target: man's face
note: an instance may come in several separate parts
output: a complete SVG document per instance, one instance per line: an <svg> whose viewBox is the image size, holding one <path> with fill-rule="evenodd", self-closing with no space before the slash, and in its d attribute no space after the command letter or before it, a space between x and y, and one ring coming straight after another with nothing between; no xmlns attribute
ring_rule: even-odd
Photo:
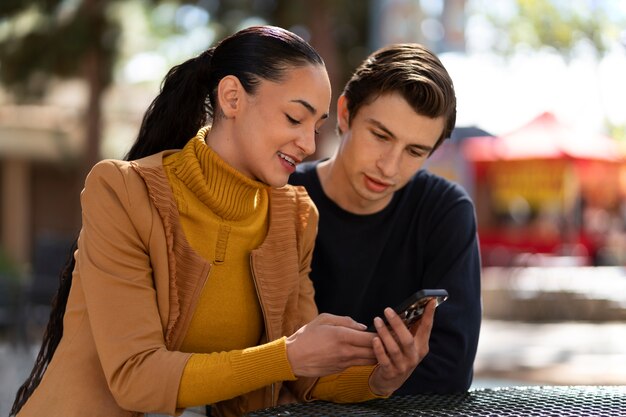
<svg viewBox="0 0 626 417"><path fill-rule="evenodd" d="M339 127L342 132L342 140L336 158L340 175L336 184L344 189L339 193L335 192L334 196L341 195L338 204L348 211L359 214L369 214L382 210L391 200L394 192L403 187L423 165L444 130L444 118L440 117L433 119L416 113L401 95L393 92L376 98L372 103L362 106L349 124L349 116L346 99L342 96L338 103L338 119Z"/></svg>

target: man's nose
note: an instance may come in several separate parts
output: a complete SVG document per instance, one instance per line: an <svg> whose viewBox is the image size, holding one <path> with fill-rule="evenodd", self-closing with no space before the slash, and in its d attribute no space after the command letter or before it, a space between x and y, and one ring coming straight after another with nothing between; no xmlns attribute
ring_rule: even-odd
<svg viewBox="0 0 626 417"><path fill-rule="evenodd" d="M401 150L392 149L380 154L377 163L377 167L386 178L391 178L398 174L399 170L400 163L401 157Z"/></svg>

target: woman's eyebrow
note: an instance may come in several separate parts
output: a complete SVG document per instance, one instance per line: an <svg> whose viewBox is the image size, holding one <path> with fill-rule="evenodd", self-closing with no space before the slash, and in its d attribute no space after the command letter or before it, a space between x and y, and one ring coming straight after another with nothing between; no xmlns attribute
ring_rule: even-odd
<svg viewBox="0 0 626 417"><path fill-rule="evenodd" d="M317 111L315 107L305 100L301 99L293 99L295 100L291 100L291 102L298 103L305 107L312 115L316 115ZM322 113L321 119L324 119L329 117L328 113L324 113L323 115Z"/></svg>

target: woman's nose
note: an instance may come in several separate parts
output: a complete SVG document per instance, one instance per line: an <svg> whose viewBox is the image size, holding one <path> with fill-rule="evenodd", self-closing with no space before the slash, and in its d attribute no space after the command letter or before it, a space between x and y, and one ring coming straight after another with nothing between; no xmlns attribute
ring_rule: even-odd
<svg viewBox="0 0 626 417"><path fill-rule="evenodd" d="M302 151L306 156L312 155L316 149L316 134L314 130L313 132L301 135L296 142L296 144Z"/></svg>

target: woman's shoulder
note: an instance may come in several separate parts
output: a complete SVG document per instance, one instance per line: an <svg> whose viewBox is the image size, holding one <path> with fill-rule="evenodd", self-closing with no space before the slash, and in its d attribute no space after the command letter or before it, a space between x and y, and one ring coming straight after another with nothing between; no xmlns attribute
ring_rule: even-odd
<svg viewBox="0 0 626 417"><path fill-rule="evenodd" d="M276 220L284 225L285 219L294 219L293 224L295 228L297 245L305 252L315 240L318 225L319 215L317 208L303 186L284 185L283 187L270 189L270 217ZM299 256L304 257L303 252Z"/></svg>
<svg viewBox="0 0 626 417"><path fill-rule="evenodd" d="M109 159L105 159L95 164L87 176L85 184L85 190L96 188L110 188L113 190L118 190L127 189L137 183L140 179L139 175L133 168L131 162L121 160Z"/></svg>
<svg viewBox="0 0 626 417"><path fill-rule="evenodd" d="M120 219L127 217L132 221L136 230L140 231L143 237L149 236L152 226L152 221L155 210L155 198L151 198L148 184L142 174L138 171L136 161L127 161L111 159L107 159L99 162L93 167L88 176L81 194L82 209L85 216L91 216L98 221L104 221L108 219L113 222L121 221Z"/></svg>
<svg viewBox="0 0 626 417"><path fill-rule="evenodd" d="M270 193L271 197L271 201L279 201L292 202L297 209L307 208L315 210L317 213L317 209L313 201L310 197L305 187L300 185L292 185L288 184L279 188L272 188Z"/></svg>
<svg viewBox="0 0 626 417"><path fill-rule="evenodd" d="M165 176L157 171L163 171L162 165L155 161L162 161L161 155L155 155L150 157L135 161L129 161L113 159L105 159L95 164L87 176L83 192L83 197L91 196L90 200L93 199L97 200L113 198L121 203L131 205L137 205L141 201L148 199L148 182L160 183L167 180Z"/></svg>
<svg viewBox="0 0 626 417"><path fill-rule="evenodd" d="M94 186L98 184L103 185L109 183L114 183L118 181L123 181L125 177L132 175L130 162L126 161L111 159L106 159L100 161L94 165L88 174L86 180L86 187Z"/></svg>
<svg viewBox="0 0 626 417"><path fill-rule="evenodd" d="M138 160L130 161L114 159L107 159L100 161L93 166L87 177L86 185L93 183L95 179L99 182L110 183L112 184L117 183L123 184L127 187L145 187L146 177L150 173L159 172L163 172L163 153L159 153Z"/></svg>
<svg viewBox="0 0 626 417"><path fill-rule="evenodd" d="M283 219L290 215L295 215L297 231L302 232L310 229L316 230L319 215L318 210L314 203L303 186L286 185L279 188L272 188L270 194L270 208L272 215Z"/></svg>

